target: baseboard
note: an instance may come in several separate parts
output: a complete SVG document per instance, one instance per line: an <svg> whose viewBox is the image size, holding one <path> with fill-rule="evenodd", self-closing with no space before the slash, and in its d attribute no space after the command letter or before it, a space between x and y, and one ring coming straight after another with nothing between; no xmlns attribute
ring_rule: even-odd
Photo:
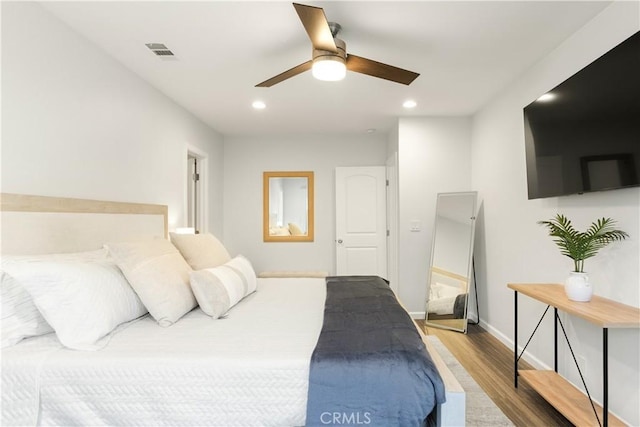
<svg viewBox="0 0 640 427"><path fill-rule="evenodd" d="M488 332L495 337L511 350L513 350L513 340L508 337L498 330L490 325L485 320L481 318L480 321L480 326ZM546 364L536 357L527 351L521 356L525 361L529 363L535 368L539 370L553 370L553 368ZM521 353L523 347L519 344L518 348Z"/></svg>
<svg viewBox="0 0 640 427"><path fill-rule="evenodd" d="M511 350L513 349L513 340L509 338L497 329L488 324L484 319L480 318L478 325L495 337ZM522 358L537 369L548 370L552 370L553 368L543 362L527 351L523 354ZM413 319L424 319L425 315L425 312L408 312ZM519 351L522 351L522 346L519 346Z"/></svg>

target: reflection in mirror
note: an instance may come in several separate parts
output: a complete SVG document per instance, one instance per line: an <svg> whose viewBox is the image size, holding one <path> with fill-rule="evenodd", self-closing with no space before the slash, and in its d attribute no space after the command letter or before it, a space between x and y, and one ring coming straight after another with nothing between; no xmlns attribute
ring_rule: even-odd
<svg viewBox="0 0 640 427"><path fill-rule="evenodd" d="M314 240L313 190L314 186L313 172L263 172L263 241L268 242L297 242Z"/></svg>
<svg viewBox="0 0 640 427"><path fill-rule="evenodd" d="M441 193L437 195L436 216L428 281L427 305L425 322L428 325L467 333L467 311L474 239L477 192L463 192L461 193Z"/></svg>

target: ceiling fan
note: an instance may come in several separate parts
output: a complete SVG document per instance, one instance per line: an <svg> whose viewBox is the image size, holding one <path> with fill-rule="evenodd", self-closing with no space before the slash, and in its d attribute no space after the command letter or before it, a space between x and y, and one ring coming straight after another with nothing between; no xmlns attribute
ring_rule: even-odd
<svg viewBox="0 0 640 427"><path fill-rule="evenodd" d="M313 51L313 59L305 62L256 85L256 87L270 87L285 80L311 69L314 76L319 79L333 81L343 79L347 70L372 76L407 85L411 84L420 74L417 73L347 53L345 42L336 37L341 28L339 24L327 21L323 8L292 3L312 43Z"/></svg>

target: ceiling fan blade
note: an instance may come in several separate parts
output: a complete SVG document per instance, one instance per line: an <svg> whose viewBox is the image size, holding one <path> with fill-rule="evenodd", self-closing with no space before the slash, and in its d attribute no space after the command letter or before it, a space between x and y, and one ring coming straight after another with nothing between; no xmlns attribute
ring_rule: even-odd
<svg viewBox="0 0 640 427"><path fill-rule="evenodd" d="M407 85L411 84L420 74L403 69L351 54L348 54L346 64L348 70L372 76Z"/></svg>
<svg viewBox="0 0 640 427"><path fill-rule="evenodd" d="M324 12L322 8L293 3L294 6L304 27L308 34L314 48L333 52L337 53L337 48L333 39L333 36Z"/></svg>
<svg viewBox="0 0 640 427"><path fill-rule="evenodd" d="M288 70L269 79L263 82L256 85L255 87L270 87L285 80L295 76L303 72L310 70L312 66L312 61L310 60Z"/></svg>

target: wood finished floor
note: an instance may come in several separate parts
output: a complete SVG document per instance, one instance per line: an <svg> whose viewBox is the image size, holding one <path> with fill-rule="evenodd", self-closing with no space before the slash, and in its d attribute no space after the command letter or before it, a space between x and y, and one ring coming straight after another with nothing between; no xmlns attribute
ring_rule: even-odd
<svg viewBox="0 0 640 427"><path fill-rule="evenodd" d="M517 390L513 385L513 355L512 350L508 348L496 338L477 325L470 325L466 335L459 333L430 327L422 329L429 335L437 336L493 401L516 426L573 426L570 422L526 384L521 380ZM521 361L519 365L520 369L533 369L527 362ZM424 325L422 321L418 320L420 326Z"/></svg>

